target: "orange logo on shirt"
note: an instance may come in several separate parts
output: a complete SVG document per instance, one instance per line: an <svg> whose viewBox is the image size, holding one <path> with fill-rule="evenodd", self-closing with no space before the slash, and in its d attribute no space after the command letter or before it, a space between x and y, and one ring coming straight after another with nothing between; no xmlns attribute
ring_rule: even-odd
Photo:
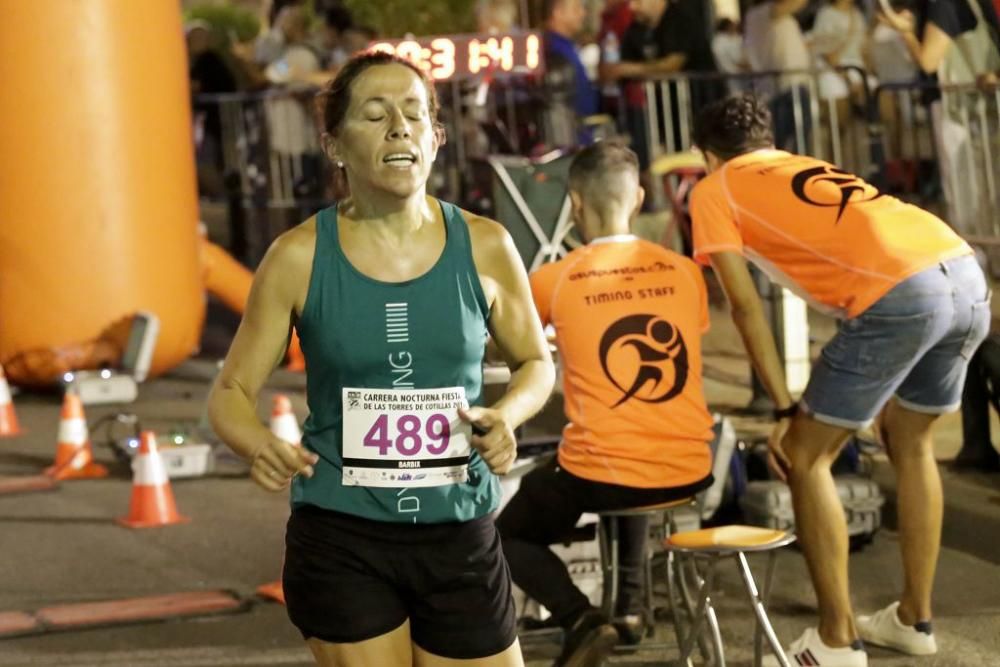
<svg viewBox="0 0 1000 667"><path fill-rule="evenodd" d="M822 207L839 207L835 223L839 222L848 204L852 199L856 202L870 201L882 196L881 192L860 178L846 171L833 167L824 165L806 169L797 173L792 180L792 190L800 200L812 205ZM823 185L827 183L832 184L835 188ZM859 193L860 197L853 197Z"/></svg>
<svg viewBox="0 0 1000 667"><path fill-rule="evenodd" d="M672 399L683 391L688 376L688 358L686 345L677 327L656 315L636 314L621 318L608 327L601 339L599 349L602 368L609 380L622 392L622 396L612 407L617 407L632 398L649 403L661 403Z"/></svg>

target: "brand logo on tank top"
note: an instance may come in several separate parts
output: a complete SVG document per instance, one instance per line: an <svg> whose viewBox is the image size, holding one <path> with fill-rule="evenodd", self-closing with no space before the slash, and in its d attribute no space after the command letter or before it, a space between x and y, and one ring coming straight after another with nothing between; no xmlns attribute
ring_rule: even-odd
<svg viewBox="0 0 1000 667"><path fill-rule="evenodd" d="M388 343L402 343L409 342L408 304L404 302L402 303L389 303L385 304L386 339Z"/></svg>
<svg viewBox="0 0 1000 667"><path fill-rule="evenodd" d="M393 388L413 388L414 384L411 378L413 371L413 356L409 350L397 348L410 342L409 331L408 302L385 303L385 318L386 340L391 350L387 356ZM411 489L404 487L397 491L397 513L402 514L412 514L414 524L421 509L420 497Z"/></svg>
<svg viewBox="0 0 1000 667"><path fill-rule="evenodd" d="M387 303L385 307L386 341L390 346L395 347L409 342L408 303ZM413 388L414 384L410 378L413 373L413 355L405 349L390 351L387 359L390 366L390 372L393 379L392 384L393 388Z"/></svg>
<svg viewBox="0 0 1000 667"><path fill-rule="evenodd" d="M608 327L600 340L599 351L602 368L606 376L623 395L611 408L615 408L633 398L648 403L663 403L679 395L685 387L689 369L686 346L678 327L658 316L650 314L637 314L621 318Z"/></svg>

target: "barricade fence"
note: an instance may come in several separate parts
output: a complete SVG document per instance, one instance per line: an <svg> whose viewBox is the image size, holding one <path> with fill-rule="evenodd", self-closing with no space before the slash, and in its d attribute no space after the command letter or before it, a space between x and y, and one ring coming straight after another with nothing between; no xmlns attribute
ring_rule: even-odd
<svg viewBox="0 0 1000 667"><path fill-rule="evenodd" d="M766 100L772 113L776 146L793 152L809 154L866 177L874 178L882 164L880 129L873 107L869 78L860 68L847 67L827 70L774 71L733 74L709 73L688 73L669 75L641 82L642 96L630 96L631 105L627 106L628 128L641 156L651 161L662 155L689 150L693 144L694 118L703 106L726 95L741 92L751 92Z"/></svg>
<svg viewBox="0 0 1000 667"><path fill-rule="evenodd" d="M245 264L257 264L273 237L335 200L332 165L324 153L320 138L322 131L316 105L317 87L272 89L262 92L195 96L193 107L200 198L228 205L230 248ZM488 155L535 155L551 144L546 135L564 137L573 132L572 118L563 123L561 113L553 113L536 78L512 77L486 82L451 81L438 84L439 120L445 128L446 143L439 150L428 189L440 197L479 208L490 195Z"/></svg>
<svg viewBox="0 0 1000 667"><path fill-rule="evenodd" d="M773 114L776 146L792 151L811 154L858 174L884 190L937 212L971 241L1000 246L1000 114L1000 89L915 83L883 85L873 89L871 78L857 67L832 70L749 73L733 75L686 73L627 83L618 130L628 137L644 162L692 148L695 115L703 104L733 92L751 91L766 99ZM194 101L195 131L201 197L227 206L231 252L248 265L255 266L274 237L334 200L331 165L323 152L315 108L316 89L302 88L253 93L197 96ZM448 139L437 156L428 191L481 213L493 213L499 178L490 157L501 155L537 158L555 148L572 149L580 129L569 102L549 93L537 77L517 76L488 83L451 81L438 84L440 115Z"/></svg>
<svg viewBox="0 0 1000 667"><path fill-rule="evenodd" d="M885 170L890 192L896 193L938 213L966 238L979 245L1000 246L1000 118L1000 87L969 85L936 85L915 83L883 85L876 92L878 106L883 111L886 153Z"/></svg>
<svg viewBox="0 0 1000 667"><path fill-rule="evenodd" d="M320 207L331 198L332 167L321 151L319 130L312 109L315 89L304 89L196 96L193 104L196 156L199 192L203 201L224 203L227 207L229 248L234 256L253 267L260 260L273 238Z"/></svg>

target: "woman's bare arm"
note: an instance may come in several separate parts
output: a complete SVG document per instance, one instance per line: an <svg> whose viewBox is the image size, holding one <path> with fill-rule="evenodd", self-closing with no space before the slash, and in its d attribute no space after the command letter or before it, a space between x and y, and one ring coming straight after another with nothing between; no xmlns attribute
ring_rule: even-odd
<svg viewBox="0 0 1000 667"><path fill-rule="evenodd" d="M490 305L489 327L493 338L512 372L508 390L498 402L488 408L473 408L466 412L471 421L488 431L486 435L474 437L474 443L495 472L506 473L516 456L516 445L513 441L513 429L525 422L542 408L550 396L555 377L550 351L534 307L526 271L509 234L498 223L467 214L476 265Z"/></svg>
<svg viewBox="0 0 1000 667"><path fill-rule="evenodd" d="M234 452L251 461L251 476L264 487L274 491L284 488L296 472L311 474L310 464L315 462L315 457L303 448L293 447L273 436L257 417L256 404L261 388L284 357L291 332L294 315L302 305L309 278L315 235L306 224L285 234L272 245L257 271L242 321L228 353L222 370L209 396L208 411L214 431Z"/></svg>

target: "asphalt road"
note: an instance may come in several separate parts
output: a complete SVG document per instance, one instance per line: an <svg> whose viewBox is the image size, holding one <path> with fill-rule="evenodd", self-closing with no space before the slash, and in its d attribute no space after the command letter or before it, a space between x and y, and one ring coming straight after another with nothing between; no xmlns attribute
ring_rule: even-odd
<svg viewBox="0 0 1000 667"><path fill-rule="evenodd" d="M279 605L255 599L255 586L279 577L288 499L261 491L245 478L240 462L221 456L215 474L199 479L174 481L173 488L180 511L192 519L187 524L147 530L128 530L113 521L127 512L131 487L128 472L105 445L104 428L92 433L97 459L111 467L112 475L104 480L64 482L56 491L0 496L0 611L34 610L55 603L92 601L185 591L227 589L250 602L245 612L208 618L103 628L0 640L0 666L124 666L309 665L309 654ZM977 667L1000 664L1000 496L1000 476L945 476L948 496L952 497L936 588L936 630L942 652L934 658L916 659L873 649L873 666ZM214 364L198 360L143 386L138 403L125 407L157 432L196 431ZM60 399L55 395L18 395L15 403L26 435L0 442L0 476L34 474L53 460ZM871 611L891 601L900 584L896 534L886 529L851 561L852 590L858 610ZM800 553L791 549L782 556L770 610L780 637L789 641L814 620L814 600ZM723 568L723 592L716 599L731 666L749 664L753 620L734 568ZM305 416L303 377L278 372L267 390L289 392L299 418ZM749 393L711 380L705 386L712 402L740 404ZM557 649L554 643L524 638L530 665L544 665ZM616 657L614 663L664 664L666 653ZM745 373L745 362L724 356L711 363ZM90 424L118 409L93 407L86 410ZM891 479L881 467L877 475L891 490ZM268 393L261 405L261 419L270 403ZM887 506L887 523L891 524L892 505ZM658 636L670 637L664 625Z"/></svg>

